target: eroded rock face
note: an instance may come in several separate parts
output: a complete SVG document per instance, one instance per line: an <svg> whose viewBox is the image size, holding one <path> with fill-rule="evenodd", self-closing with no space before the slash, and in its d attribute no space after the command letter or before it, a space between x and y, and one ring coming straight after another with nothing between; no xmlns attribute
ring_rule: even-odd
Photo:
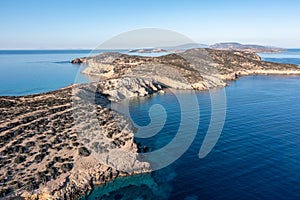
<svg viewBox="0 0 300 200"><path fill-rule="evenodd" d="M125 98L138 97L142 97L150 95L157 92L163 91L163 87L159 84L155 83L151 80L148 80L140 78L129 77L125 77L121 79L115 78L117 79L111 79L103 81L100 81L98 84L99 90L104 94L108 95L108 97L111 101L118 102L124 100Z"/></svg>

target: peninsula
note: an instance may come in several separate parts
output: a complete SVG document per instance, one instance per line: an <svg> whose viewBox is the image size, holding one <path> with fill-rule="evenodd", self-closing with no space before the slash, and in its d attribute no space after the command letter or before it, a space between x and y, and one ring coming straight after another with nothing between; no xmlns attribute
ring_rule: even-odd
<svg viewBox="0 0 300 200"><path fill-rule="evenodd" d="M134 138L135 129L128 119L116 111L109 108L110 102L117 102L130 97L137 97L150 95L157 92L164 92L164 88L203 90L226 86L228 80L235 80L240 76L258 74L300 75L300 67L292 64L282 64L262 61L256 53L232 50L218 50L210 49L192 49L176 54L170 54L158 57L146 57L129 55L113 52L100 54L96 56L74 59L72 63L84 63L88 66L83 70L84 74L100 77L97 83L82 85L72 85L62 89L42 94L16 97L0 97L0 183L1 187L0 197L18 197L26 199L76 199L87 192L93 189L94 185L101 184L111 181L118 177L151 172L151 164L139 160L137 153L143 150L135 143ZM74 112L74 100L83 99L82 107L92 104L97 108L94 112L103 131L101 136L106 139L108 143L98 144L91 148L86 148L89 141L80 139L78 132L74 127L77 112ZM105 152L113 151L115 149L123 149L133 154L130 161L134 164L131 172L118 170L94 158L92 154L94 151ZM98 102L84 101L85 97L91 95L92 87L96 93L92 93ZM128 124L124 129L115 123L115 118ZM83 125L89 119L84 116L79 116ZM96 131L91 127L84 127L91 131ZM116 165L121 165L123 161L117 161Z"/></svg>

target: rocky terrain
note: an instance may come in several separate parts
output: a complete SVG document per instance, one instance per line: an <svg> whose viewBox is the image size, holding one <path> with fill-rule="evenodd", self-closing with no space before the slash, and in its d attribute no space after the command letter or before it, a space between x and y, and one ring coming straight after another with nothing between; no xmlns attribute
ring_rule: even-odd
<svg viewBox="0 0 300 200"><path fill-rule="evenodd" d="M149 168L149 163L138 162L135 156L138 149L136 145L133 141L133 129L129 126L121 127L115 123L115 119L124 120L130 125L126 118L108 108L104 107L108 101L105 97L98 96L98 99L103 105L97 104L94 111L97 119L104 131L99 132L103 138L107 139L108 143L94 144L89 150L85 147L88 142L88 138L79 137L75 124L82 126L89 132L93 132L95 127L91 127L85 126L90 119L85 116L86 112L75 112L74 101L71 97L79 97L73 92L77 90L81 100L84 99L88 88L76 88L77 86L71 86L60 90L38 95L34 95L21 97L0 97L0 186L1 184L0 197L10 198L18 196L28 199L75 199L89 190L91 190L94 184L102 184L116 178L116 177L148 172ZM126 151L132 153L132 158L126 158L133 163L131 172L122 172L100 162L91 153L96 151L107 152L116 149L126 149ZM82 100L79 102L82 107L88 108L90 102L86 102ZM77 117L83 120L80 122L76 121L74 115L82 115Z"/></svg>
<svg viewBox="0 0 300 200"><path fill-rule="evenodd" d="M232 51L218 50L214 50L208 49L208 51L213 60L217 63L217 67L219 72L219 77L223 80L236 80L239 76L259 74L270 75L300 75L300 68L298 65L290 64L285 64L270 62L262 61L260 57L256 53L248 52Z"/></svg>
<svg viewBox="0 0 300 200"><path fill-rule="evenodd" d="M193 49L180 53L167 55L159 57L148 57L134 56L117 53L104 53L96 56L76 59L72 63L84 63L88 66L83 73L99 77L99 82L83 85L74 85L55 91L42 94L17 97L0 97L0 197L23 197L27 199L75 199L89 190L96 184L102 184L113 180L117 177L150 172L152 170L150 164L141 160L136 153L143 151L134 141L135 128L127 118L110 108L111 101L117 102L129 97L135 97L146 96L158 92L164 92L164 88L205 90L226 85L226 80L234 80L243 75L260 74L300 74L299 66L288 64L281 64L261 61L260 57L256 54L251 52L231 51L207 49ZM124 155L121 151L129 153ZM95 158L100 156L100 160Z"/></svg>

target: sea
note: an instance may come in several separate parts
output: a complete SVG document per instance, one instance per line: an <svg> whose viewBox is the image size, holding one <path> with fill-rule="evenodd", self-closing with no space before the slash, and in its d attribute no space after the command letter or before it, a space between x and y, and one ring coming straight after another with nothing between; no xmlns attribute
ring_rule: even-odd
<svg viewBox="0 0 300 200"><path fill-rule="evenodd" d="M226 101L224 126L218 137L215 145L205 157L199 157L199 151L204 142L212 120L212 96L210 91L199 92L171 91L164 94L157 94L146 98L132 99L129 103L130 117L136 125L141 127L164 120L163 126L152 137L134 139L147 147L150 152L158 151L168 145L177 135L183 120L190 125L183 131L189 132L196 130L193 140L178 159L163 167L150 173L122 178L118 178L114 181L101 186L95 186L94 190L81 198L90 200L99 199L122 199L135 200L146 199L197 200L246 199L300 199L300 83L300 76L258 75L241 77L235 81L228 82L229 85L222 90L212 91L217 94L223 92L226 96ZM79 72L85 67L68 63L72 58L87 56L91 52L87 50L48 50L12 51L0 51L0 96L13 96L33 94L54 90L75 83L85 83L90 80ZM263 60L284 63L291 63L300 65L300 49L291 49L278 53L268 53L260 54ZM184 110L181 101L194 102L195 98L197 103L192 109L191 113L199 113L199 116L183 115ZM158 105L161 109L155 109L155 113L149 114L152 108ZM193 127L198 118L197 128ZM173 155L166 151L166 156Z"/></svg>

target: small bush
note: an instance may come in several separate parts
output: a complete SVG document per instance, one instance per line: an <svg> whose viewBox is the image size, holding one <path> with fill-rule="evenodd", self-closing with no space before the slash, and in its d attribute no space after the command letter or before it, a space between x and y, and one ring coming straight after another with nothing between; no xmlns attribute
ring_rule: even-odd
<svg viewBox="0 0 300 200"><path fill-rule="evenodd" d="M86 157L90 155L90 151L85 147L80 147L78 150L79 155L81 156L85 156Z"/></svg>
<svg viewBox="0 0 300 200"><path fill-rule="evenodd" d="M31 182L29 182L25 185L27 185L27 189L30 191L32 191L36 189L38 189L39 185L39 182L33 181Z"/></svg>
<svg viewBox="0 0 300 200"><path fill-rule="evenodd" d="M64 159L60 157L57 156L53 158L53 161L56 162L60 162L60 163L64 162Z"/></svg>
<svg viewBox="0 0 300 200"><path fill-rule="evenodd" d="M75 142L74 141L73 146L77 146L75 147L79 146L79 142Z"/></svg>
<svg viewBox="0 0 300 200"><path fill-rule="evenodd" d="M73 166L73 164L71 163L65 163L61 165L61 169L63 172L67 172L71 170L72 170Z"/></svg>
<svg viewBox="0 0 300 200"><path fill-rule="evenodd" d="M44 159L45 155L46 154L40 154L36 155L34 159L36 162L40 162Z"/></svg>
<svg viewBox="0 0 300 200"><path fill-rule="evenodd" d="M17 145L13 147L13 152L18 153L24 153L26 150L26 148L20 145Z"/></svg>
<svg viewBox="0 0 300 200"><path fill-rule="evenodd" d="M14 161L14 162L18 164L23 162L27 159L26 158L25 156L17 156Z"/></svg>
<svg viewBox="0 0 300 200"><path fill-rule="evenodd" d="M38 175L38 180L43 183L50 181L51 177L50 179L50 176L47 176L45 172L39 172Z"/></svg>
<svg viewBox="0 0 300 200"><path fill-rule="evenodd" d="M50 161L46 166L48 168L52 167L53 166L55 162L54 161Z"/></svg>
<svg viewBox="0 0 300 200"><path fill-rule="evenodd" d="M31 141L29 142L27 142L26 145L27 148L31 147L35 145L35 142Z"/></svg>
<svg viewBox="0 0 300 200"><path fill-rule="evenodd" d="M1 189L0 192L0 197L4 197L9 194L13 191L11 188L4 188L6 189Z"/></svg>
<svg viewBox="0 0 300 200"><path fill-rule="evenodd" d="M52 167L46 170L50 171L49 172L51 176L51 178L55 179L61 174L56 167Z"/></svg>

